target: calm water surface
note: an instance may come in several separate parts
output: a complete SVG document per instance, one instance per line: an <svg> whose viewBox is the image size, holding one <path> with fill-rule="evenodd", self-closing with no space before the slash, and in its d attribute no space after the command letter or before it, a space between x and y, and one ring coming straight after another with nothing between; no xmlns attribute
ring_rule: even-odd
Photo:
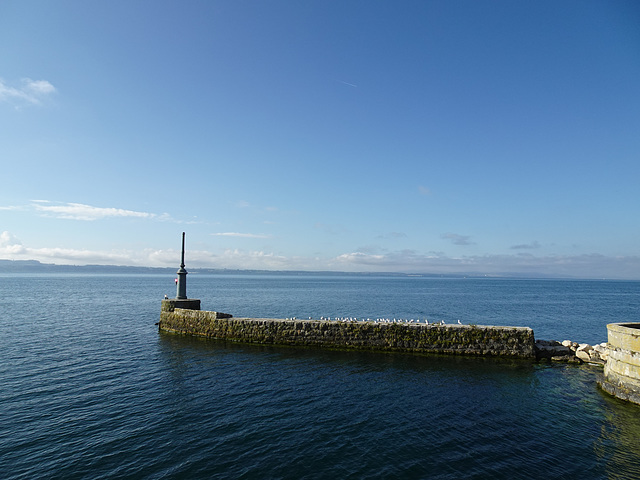
<svg viewBox="0 0 640 480"><path fill-rule="evenodd" d="M550 366L517 361L431 356L415 356L244 345L158 333L157 326L162 295L175 296L173 277L150 275L0 275L2 335L0 339L0 471L5 479L50 478L256 478L417 478L449 479L518 478L640 478L640 408L601 394L595 383L602 370L596 367ZM640 282L603 282L314 276L188 275L188 296L202 299L203 308L231 313L237 316L296 317L342 316L414 318L481 324L531 326L539 338L598 343L606 340L606 323L621 321L640 321Z"/></svg>

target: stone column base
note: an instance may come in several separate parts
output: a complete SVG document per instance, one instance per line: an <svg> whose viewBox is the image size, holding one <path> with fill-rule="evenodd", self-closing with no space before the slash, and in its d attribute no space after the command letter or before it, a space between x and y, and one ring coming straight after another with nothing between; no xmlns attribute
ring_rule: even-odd
<svg viewBox="0 0 640 480"><path fill-rule="evenodd" d="M607 325L609 354L604 370L604 378L600 385L604 391L619 398L640 405L640 323L630 323L617 323Z"/></svg>
<svg viewBox="0 0 640 480"><path fill-rule="evenodd" d="M179 308L193 310L200 310L200 299L166 299L162 300L161 311L170 312L174 312L175 308Z"/></svg>

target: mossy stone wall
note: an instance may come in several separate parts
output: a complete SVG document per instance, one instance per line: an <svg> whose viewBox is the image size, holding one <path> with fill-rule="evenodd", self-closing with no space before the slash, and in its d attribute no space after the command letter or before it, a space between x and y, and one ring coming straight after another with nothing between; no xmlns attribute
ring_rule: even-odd
<svg viewBox="0 0 640 480"><path fill-rule="evenodd" d="M283 345L300 345L324 347L419 353L428 353L535 358L533 330L527 327L509 327L458 325L437 325L307 320L241 318L228 318L229 315L205 311L176 308L172 311L162 310L159 325L160 330L183 334L197 335L240 342Z"/></svg>

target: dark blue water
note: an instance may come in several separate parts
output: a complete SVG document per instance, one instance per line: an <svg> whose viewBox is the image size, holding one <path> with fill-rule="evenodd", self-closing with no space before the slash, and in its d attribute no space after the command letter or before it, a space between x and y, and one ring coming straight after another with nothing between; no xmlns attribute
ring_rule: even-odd
<svg viewBox="0 0 640 480"><path fill-rule="evenodd" d="M537 365L526 362L437 356L411 356L245 345L158 333L156 325L163 294L174 295L173 277L155 276L0 275L0 323L0 477L13 479L50 478L256 478L429 478L440 479L584 478L640 479L640 408L601 394L595 383L601 368ZM606 323L640 319L640 282L610 282L307 276L189 275L188 296L202 299L203 308L245 316L285 317L334 316L425 318L464 323L531 326L539 338L599 343L606 340Z"/></svg>

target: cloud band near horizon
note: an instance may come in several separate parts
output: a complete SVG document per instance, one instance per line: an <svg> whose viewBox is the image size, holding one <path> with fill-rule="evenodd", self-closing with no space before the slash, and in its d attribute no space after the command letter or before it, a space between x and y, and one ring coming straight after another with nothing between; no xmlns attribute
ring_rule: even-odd
<svg viewBox="0 0 640 480"><path fill-rule="evenodd" d="M235 249L227 249L219 253L203 250L189 250L188 261L191 268L219 268L223 269L328 271L433 274L467 274L471 275L557 277L596 279L604 278L628 280L640 280L640 256L611 257L595 253L571 256L554 255L540 256L524 253L509 255L484 255L453 257L440 254L424 254L409 250L377 254L370 254L359 252L346 253L330 258L308 257L290 257L262 251ZM153 250L100 251L54 247L27 247L12 233L5 231L0 234L0 259L15 260L36 260L46 263L74 265L100 264L111 265L161 267L176 266L181 252L177 249Z"/></svg>

